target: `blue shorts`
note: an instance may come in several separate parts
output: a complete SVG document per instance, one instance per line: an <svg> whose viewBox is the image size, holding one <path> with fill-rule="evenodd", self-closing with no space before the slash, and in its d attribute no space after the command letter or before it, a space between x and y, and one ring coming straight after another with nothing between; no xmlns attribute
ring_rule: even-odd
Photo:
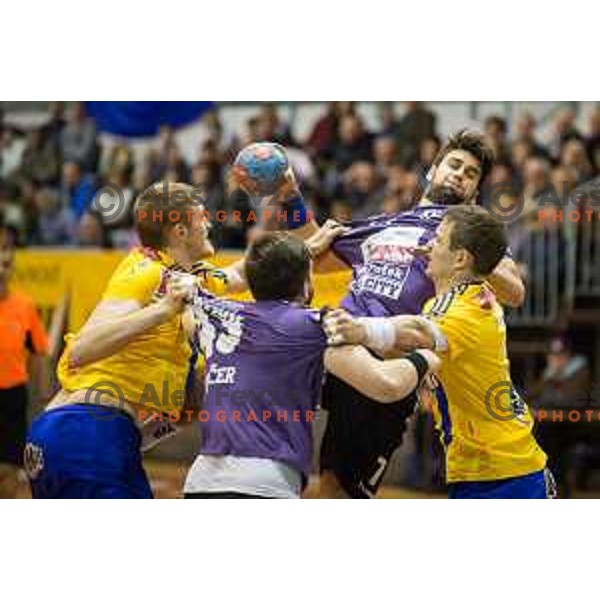
<svg viewBox="0 0 600 600"><path fill-rule="evenodd" d="M552 475L546 470L541 470L528 475L500 480L476 482L462 482L449 484L449 498L456 499L546 499L554 495Z"/></svg>
<svg viewBox="0 0 600 600"><path fill-rule="evenodd" d="M28 436L24 454L25 469L29 478L33 498L152 498L152 492L142 464L142 458L140 449L141 435L132 418L120 410L101 406L73 405L46 411L33 421Z"/></svg>

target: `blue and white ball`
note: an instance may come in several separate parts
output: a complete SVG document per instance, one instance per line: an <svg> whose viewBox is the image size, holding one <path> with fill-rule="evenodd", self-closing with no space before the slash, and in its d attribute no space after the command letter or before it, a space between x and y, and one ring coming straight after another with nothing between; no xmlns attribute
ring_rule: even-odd
<svg viewBox="0 0 600 600"><path fill-rule="evenodd" d="M279 144L263 142L251 144L240 151L234 162L233 170L238 183L251 194L262 195L275 194L283 182L285 175L289 168L289 160L283 147Z"/></svg>

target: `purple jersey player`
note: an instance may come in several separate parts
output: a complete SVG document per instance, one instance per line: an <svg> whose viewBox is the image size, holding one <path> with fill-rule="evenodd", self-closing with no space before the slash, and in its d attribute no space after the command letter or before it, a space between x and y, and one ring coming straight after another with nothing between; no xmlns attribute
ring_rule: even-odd
<svg viewBox="0 0 600 600"><path fill-rule="evenodd" d="M448 140L436 158L429 177L430 185L417 207L403 213L382 215L352 223L351 231L336 240L330 253L314 264L318 271L352 267L353 277L349 291L340 305L352 314L359 316L388 316L419 313L425 301L434 295L433 284L426 275L426 257L415 251L430 244L449 204L474 203L478 192L492 165L492 153L477 133L460 132ZM348 495L359 498L372 497L377 490L391 455L401 443L407 420L415 406L406 402L382 406L333 377L327 377L323 395L323 406L329 410L328 423L321 451L321 497ZM505 257L489 279L500 301L509 306L519 305L523 301L524 289L516 267L510 257Z"/></svg>
<svg viewBox="0 0 600 600"><path fill-rule="evenodd" d="M312 455L312 426L320 397L325 367L383 403L411 394L428 369L437 363L432 353L422 352L397 361L379 361L362 348L327 348L327 340L321 325L321 312L305 307L306 300L310 298L310 258L303 242L286 234L267 234L251 246L247 259L246 274L256 302L238 302L216 297L203 290L198 291L193 307L198 343L205 358L205 392L203 409L199 414L202 430L201 450L188 475L184 489L186 497L247 497L298 498L308 478Z"/></svg>

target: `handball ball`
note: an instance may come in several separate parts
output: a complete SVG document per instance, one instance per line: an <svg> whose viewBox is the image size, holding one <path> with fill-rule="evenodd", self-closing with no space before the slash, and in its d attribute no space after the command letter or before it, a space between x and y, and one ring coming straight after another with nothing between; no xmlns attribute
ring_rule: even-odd
<svg viewBox="0 0 600 600"><path fill-rule="evenodd" d="M254 143L241 150L234 163L233 170L234 176L239 184L247 191L253 194L264 195L274 194L279 188L290 165L285 150L281 145L273 143Z"/></svg>

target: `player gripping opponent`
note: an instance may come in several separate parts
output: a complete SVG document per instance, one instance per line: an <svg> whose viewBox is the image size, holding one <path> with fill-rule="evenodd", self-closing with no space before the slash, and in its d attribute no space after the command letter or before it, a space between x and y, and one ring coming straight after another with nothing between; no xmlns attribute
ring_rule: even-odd
<svg viewBox="0 0 600 600"><path fill-rule="evenodd" d="M353 277L349 291L340 305L354 316L387 316L419 313L425 301L434 295L433 283L427 275L425 258L416 254L416 249L429 243L450 205L475 202L480 188L491 168L493 155L479 134L462 131L451 137L437 156L429 178L431 183L415 209L392 215L387 214L353 222L350 231L333 242L332 251L315 262L315 270L320 271L352 267ZM392 453L401 444L407 420L414 411L415 405L404 402L382 406L331 375L325 381L323 404L329 414L321 451L321 467L320 496L325 497L339 497L345 494L357 498L373 498L379 486ZM522 303L524 288L514 261L507 255L487 278L502 303L513 306Z"/></svg>
<svg viewBox="0 0 600 600"><path fill-rule="evenodd" d="M312 296L310 256L304 243L288 234L272 233L263 236L253 243L248 253L246 264L247 279L256 302L236 302L217 298L201 289L193 305L201 346L206 358L206 394L202 414L202 450L187 476L184 495L189 498L298 498L308 478L312 449L312 424L320 395L324 367L361 391L382 402L394 401L411 395L438 360L431 351L416 351L404 358L387 361L377 360L361 347L327 348L319 311L305 307Z"/></svg>
<svg viewBox="0 0 600 600"><path fill-rule="evenodd" d="M411 337L420 333L427 337L430 348L435 348L442 360L435 389L437 423L446 452L446 474L450 498L545 498L553 493L550 473L545 471L546 457L531 433L532 420L526 405L512 387L506 348L506 332L502 310L486 280L505 254L507 244L504 226L479 207L453 207L446 213L433 246L427 272L435 284L436 296L425 304L424 313L428 318L404 316L388 318L354 318L340 312L331 315L328 327L334 342L362 343L388 356L404 350L412 344ZM510 403L499 412L498 403L507 398Z"/></svg>

